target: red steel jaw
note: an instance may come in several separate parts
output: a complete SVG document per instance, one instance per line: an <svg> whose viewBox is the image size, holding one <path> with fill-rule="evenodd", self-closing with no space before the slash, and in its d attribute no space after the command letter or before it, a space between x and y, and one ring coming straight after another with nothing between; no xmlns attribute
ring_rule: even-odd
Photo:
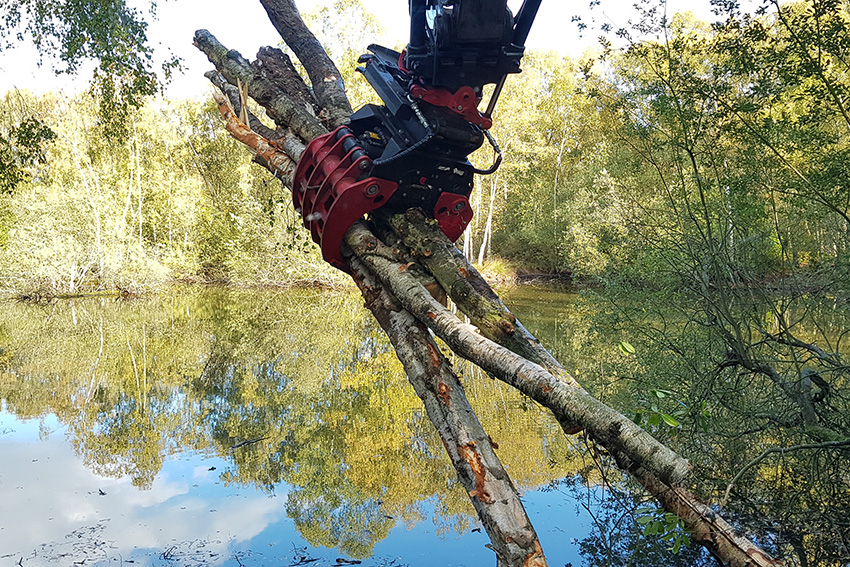
<svg viewBox="0 0 850 567"><path fill-rule="evenodd" d="M443 233L454 243L463 233L473 216L472 208L469 203L468 198L462 195L447 192L443 192L438 199L434 209L434 217L437 221Z"/></svg>
<svg viewBox="0 0 850 567"><path fill-rule="evenodd" d="M331 132L316 138L309 143L296 167L293 183L293 204L296 211L301 213L306 228L310 229L313 240L320 245L324 260L344 271L349 271L342 257L341 248L344 236L348 229L365 214L383 205L393 194L397 188L397 183L374 177L359 178L372 167L371 160L357 143L353 135L344 125Z"/></svg>
<svg viewBox="0 0 850 567"><path fill-rule="evenodd" d="M482 101L471 87L462 87L454 93L442 88L413 84L410 89L411 97L418 100L423 100L433 105L445 107L462 116L469 122L486 130L492 127L492 119L479 111L477 105Z"/></svg>
<svg viewBox="0 0 850 567"><path fill-rule="evenodd" d="M347 126L342 126L331 132L313 139L307 146L296 167L292 193L294 210L302 215L304 224L311 232L312 239L320 246L324 260L344 271L349 271L341 252L344 235L354 223L368 213L385 205L398 189L397 182L373 176L361 178L373 168L372 161ZM454 242L460 237L473 216L473 211L466 196L448 192L441 192L433 210L425 213L437 220L442 231Z"/></svg>

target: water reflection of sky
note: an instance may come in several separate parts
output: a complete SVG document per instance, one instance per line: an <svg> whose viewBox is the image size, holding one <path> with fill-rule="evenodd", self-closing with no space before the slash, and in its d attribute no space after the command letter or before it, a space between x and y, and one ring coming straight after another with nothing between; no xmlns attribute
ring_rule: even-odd
<svg viewBox="0 0 850 567"><path fill-rule="evenodd" d="M23 567L90 565L162 565L201 566L294 565L301 557L320 559L308 565L336 565L338 550L310 548L286 513L287 485L277 484L272 495L255 488L223 483L218 475L230 465L226 459L192 452L177 453L168 459L148 490L133 487L129 478L105 478L89 471L74 452L64 429L53 416L20 421L4 410L0 415L0 567L19 565ZM489 540L483 531L440 534L435 508L425 504L426 519L410 527L398 522L387 537L375 546L372 558L363 561L362 565L389 566L466 566L495 564L493 553L483 547ZM561 492L531 491L523 496L532 520L537 529L551 565L581 564L573 539L587 534L589 519L577 517L577 503Z"/></svg>

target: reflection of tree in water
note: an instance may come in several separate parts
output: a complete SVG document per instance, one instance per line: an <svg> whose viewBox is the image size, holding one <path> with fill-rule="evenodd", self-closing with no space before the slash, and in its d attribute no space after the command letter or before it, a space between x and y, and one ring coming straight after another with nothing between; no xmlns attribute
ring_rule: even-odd
<svg viewBox="0 0 850 567"><path fill-rule="evenodd" d="M231 346L217 338L201 376L190 385L205 410L202 420L217 445L222 448L237 447L230 451L233 465L221 475L225 482L260 486L272 491L281 481L291 486L286 510L310 545L336 547L354 557L367 557L376 543L384 538L398 518L407 521L421 518L418 501L436 495L440 501L450 498L446 478L453 478L451 468L440 452L435 455L427 448L434 440L426 417L411 413L418 402L406 388L394 358L383 344L378 347L373 336L364 336L350 349L351 338L330 332L321 344L294 344L274 361L246 365L233 356ZM465 495L451 494L452 500L465 501ZM417 441L426 430L428 442ZM459 508L457 503L444 508ZM325 355L324 362L315 361Z"/></svg>
<svg viewBox="0 0 850 567"><path fill-rule="evenodd" d="M467 531L475 518L431 425L383 337L373 333L357 296L345 293L287 292L282 294L212 290L197 292L184 289L170 297L124 302L94 300L45 306L16 305L0 314L0 393L8 410L25 419L53 412L69 427L74 445L86 464L101 475L129 476L137 487L149 486L170 454L189 449L228 457L233 464L220 474L223 482L272 490L282 482L290 488L286 511L312 545L338 547L349 555L363 557L397 523L412 525L433 515L438 532ZM614 327L609 320L598 321L592 304L585 301L556 307L557 317L547 316L541 339L570 354L584 384L606 398L622 397L616 407L640 407L649 388L668 388L673 392L663 403L703 398L712 404L708 433L698 426L697 414L685 416L675 441L693 461L703 488L722 492L730 478L765 447L795 443L794 437L769 436L779 430L759 415L782 409L752 383L746 395L716 386L736 383L698 381L688 360L712 361L703 355L714 343L692 330L676 344L680 351L691 351L689 359L668 357L644 344L637 347L655 366L633 357L611 357L620 335L607 339L600 331ZM761 529L761 540L792 546L812 566L848 556L836 534L847 533L850 508L846 462L839 453L802 451L770 456L743 477L726 511ZM547 416L471 368L458 364L471 400L512 476L519 487L541 486L591 464ZM673 555L658 537L641 537L642 526L610 500L595 511L597 531L581 544L590 564L613 565L630 554L644 565L691 561L687 551ZM828 313L823 328L846 329L845 320ZM637 388L621 376L653 377ZM755 426L763 427L757 443L743 433ZM664 437L676 432L659 425L655 434ZM588 484L600 485L600 477L587 473ZM536 318L520 314L533 329Z"/></svg>
<svg viewBox="0 0 850 567"><path fill-rule="evenodd" d="M724 300L732 336L740 338L730 346L729 337L704 305L689 295L654 294L595 297L583 295L573 308L569 328L561 331L562 349L573 352L578 367L589 369L583 383L614 406L633 410L644 426L691 461L696 492L709 502L723 502L729 484L735 479L722 515L737 518L766 549L786 558L790 565L846 565L850 558L850 477L846 463L850 457L850 413L848 350L842 339L850 326L849 306L808 294L780 298L749 292L728 292ZM633 341L636 356L617 348L620 340ZM811 373L816 371L828 384L826 396ZM660 418L662 413L679 423L674 427ZM739 354L749 357L742 364ZM826 349L818 354L818 343Z"/></svg>
<svg viewBox="0 0 850 567"><path fill-rule="evenodd" d="M593 528L589 535L577 542L587 567L701 567L716 566L717 562L699 545L684 546L671 553L675 535L683 533L680 528L664 526L662 533L651 536L644 535L646 524L640 523L640 518L647 515L643 510L647 502L645 498L640 496L640 487L627 486L634 483L624 479L618 470L610 472L618 478L609 480L612 484L598 485L588 485L585 476L581 474L555 481L549 485L548 490L566 493L592 518Z"/></svg>
<svg viewBox="0 0 850 567"><path fill-rule="evenodd" d="M0 316L3 357L0 361L0 396L7 401L7 409L22 418L54 413L68 426L74 446L86 465L102 476L129 476L136 487L149 487L171 453L188 450L228 456L232 463L220 476L225 483L260 487L272 493L281 482L289 486L287 511L310 544L341 548L348 555L365 557L396 523L412 525L433 514L438 533L469 530L475 516L418 398L413 393L384 337L368 321L359 296L347 293L296 291L273 293L183 289L171 296L126 302L92 300L46 306L19 305ZM500 453L519 486L535 486L571 472L571 448L554 421L523 404L516 395L470 373L469 380L482 419L501 448ZM558 466L549 466L556 452Z"/></svg>
<svg viewBox="0 0 850 567"><path fill-rule="evenodd" d="M169 429L158 427L154 422L156 416L161 414L154 409L143 406L134 398L120 396L118 403L112 404L108 411L99 411L90 415L95 424L92 431L85 421L77 420L71 423L72 442L77 452L83 456L86 466L99 475L109 477L130 477L133 485L142 488L150 488L165 459L164 448L168 446Z"/></svg>
<svg viewBox="0 0 850 567"><path fill-rule="evenodd" d="M296 526L305 539L314 546L337 547L343 552L353 557L369 557L375 545L385 538L395 523L392 518L384 512L381 500L364 499L360 491L342 478L328 484L324 479L296 489L291 492L287 500L287 514L294 519ZM342 491L328 490L332 487Z"/></svg>

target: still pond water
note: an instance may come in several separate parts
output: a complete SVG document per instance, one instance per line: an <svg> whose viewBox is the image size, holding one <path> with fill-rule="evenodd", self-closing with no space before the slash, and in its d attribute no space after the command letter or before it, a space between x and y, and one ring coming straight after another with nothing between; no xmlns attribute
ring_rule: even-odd
<svg viewBox="0 0 850 567"><path fill-rule="evenodd" d="M39 304L3 303L0 320L0 567L96 565L265 566L360 564L366 566L471 566L496 564L487 539L418 400L407 383L391 348L355 293L177 288L161 295L126 301L99 298ZM592 564L606 538L599 530L623 504L624 495L602 487L592 456L579 437L565 438L552 418L510 390L457 360L469 396L519 490L552 566ZM576 337L562 334L576 297L567 291L524 288L505 292L505 299L522 321L570 368L578 368L569 348ZM693 550L675 561L706 560Z"/></svg>
<svg viewBox="0 0 850 567"><path fill-rule="evenodd" d="M165 295L127 301L88 299L37 305L5 303L0 321L0 456L0 565L327 565L362 559L364 565L493 565L489 543L390 347L354 293L176 289ZM593 522L576 498L595 499L595 489L559 480L574 476L584 450L563 437L554 421L510 391L468 369L467 387L519 488L553 565L580 564L579 544ZM552 292L549 299L568 303L570 296Z"/></svg>

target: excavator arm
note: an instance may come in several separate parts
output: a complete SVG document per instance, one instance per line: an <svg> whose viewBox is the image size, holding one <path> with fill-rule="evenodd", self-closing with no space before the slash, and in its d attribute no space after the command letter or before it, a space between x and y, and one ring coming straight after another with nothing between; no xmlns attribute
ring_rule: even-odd
<svg viewBox="0 0 850 567"><path fill-rule="evenodd" d="M297 166L293 186L293 204L322 250L324 260L345 271L340 249L344 235L355 221L378 209L389 214L417 206L438 222L443 232L453 241L458 239L474 215L468 200L475 174L493 174L501 161L501 151L489 132L494 108L508 74L519 73L525 42L541 0L525 0L515 17L504 0L409 0L411 20L410 41L403 53L372 44L358 68L382 100L382 105L366 105L354 112L348 124L310 141ZM487 140L497 155L494 165L485 170L476 169L467 158ZM495 84L486 111L479 111L485 85Z"/></svg>

